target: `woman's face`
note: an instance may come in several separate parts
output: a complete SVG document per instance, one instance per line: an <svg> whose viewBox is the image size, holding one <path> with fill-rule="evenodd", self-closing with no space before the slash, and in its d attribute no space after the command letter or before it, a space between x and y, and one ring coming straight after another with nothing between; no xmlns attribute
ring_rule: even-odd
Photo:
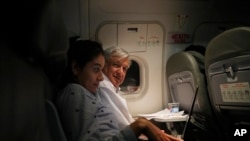
<svg viewBox="0 0 250 141"><path fill-rule="evenodd" d="M105 63L104 56L100 54L96 58L89 62L82 68L77 67L77 65L73 65L76 67L73 67L73 72L74 74L77 78L78 83L88 90L92 93L95 94L99 85L99 82L103 80L102 71L103 68Z"/></svg>

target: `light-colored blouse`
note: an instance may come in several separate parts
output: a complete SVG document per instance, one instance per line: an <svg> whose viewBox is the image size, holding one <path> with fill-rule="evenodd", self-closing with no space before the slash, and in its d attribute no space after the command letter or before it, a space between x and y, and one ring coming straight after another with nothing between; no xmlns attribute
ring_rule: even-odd
<svg viewBox="0 0 250 141"><path fill-rule="evenodd" d="M56 104L65 134L68 140L69 141L87 141L91 140L96 141L138 141L135 135L129 126L125 126L121 130L118 125L119 121L113 112L111 108L103 104L99 96L99 91L95 94L91 93L79 84L72 84L74 83L68 85L63 89L58 98Z"/></svg>

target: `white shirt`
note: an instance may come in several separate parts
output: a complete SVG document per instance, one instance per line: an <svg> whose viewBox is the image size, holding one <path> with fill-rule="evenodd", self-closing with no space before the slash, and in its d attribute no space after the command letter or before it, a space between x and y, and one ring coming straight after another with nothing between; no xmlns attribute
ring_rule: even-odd
<svg viewBox="0 0 250 141"><path fill-rule="evenodd" d="M104 78L103 82L102 80L99 86L100 88L100 95L99 95L102 100L102 103L103 101L104 105L109 106L115 115L119 119L118 124L119 128L122 129L126 126L133 122L134 120L129 112L126 101L123 97L121 97L117 90L118 88L115 87L107 77L103 74Z"/></svg>

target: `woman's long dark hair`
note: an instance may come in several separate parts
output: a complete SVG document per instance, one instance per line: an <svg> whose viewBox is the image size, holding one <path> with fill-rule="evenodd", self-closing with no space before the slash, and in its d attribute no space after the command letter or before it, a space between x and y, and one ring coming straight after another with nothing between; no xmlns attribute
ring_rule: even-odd
<svg viewBox="0 0 250 141"><path fill-rule="evenodd" d="M98 41L84 40L78 40L78 38L77 37L73 37L71 38L70 39L70 47L67 53L67 57L68 61L66 69L63 75L62 80L60 85L60 89L64 88L67 84L76 82L75 81L75 76L73 75L72 68L72 62L75 61L80 68L83 68L87 63L91 61L95 58L101 54L102 55L104 55L104 52L101 43L97 42Z"/></svg>

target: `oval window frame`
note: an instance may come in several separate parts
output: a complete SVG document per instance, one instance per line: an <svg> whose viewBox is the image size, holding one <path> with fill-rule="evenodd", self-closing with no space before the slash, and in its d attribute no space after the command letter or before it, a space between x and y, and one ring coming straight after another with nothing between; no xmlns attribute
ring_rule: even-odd
<svg viewBox="0 0 250 141"><path fill-rule="evenodd" d="M137 55L138 56L132 55L130 53L130 60L136 62L138 64L139 68L139 80L140 84L137 89L137 90L131 93L132 92L128 92L120 91L120 93L123 97L127 99L128 98L137 98L143 96L143 94L145 94L147 90L148 81L147 68L148 68L146 63L147 62L142 59L144 58L142 58Z"/></svg>

